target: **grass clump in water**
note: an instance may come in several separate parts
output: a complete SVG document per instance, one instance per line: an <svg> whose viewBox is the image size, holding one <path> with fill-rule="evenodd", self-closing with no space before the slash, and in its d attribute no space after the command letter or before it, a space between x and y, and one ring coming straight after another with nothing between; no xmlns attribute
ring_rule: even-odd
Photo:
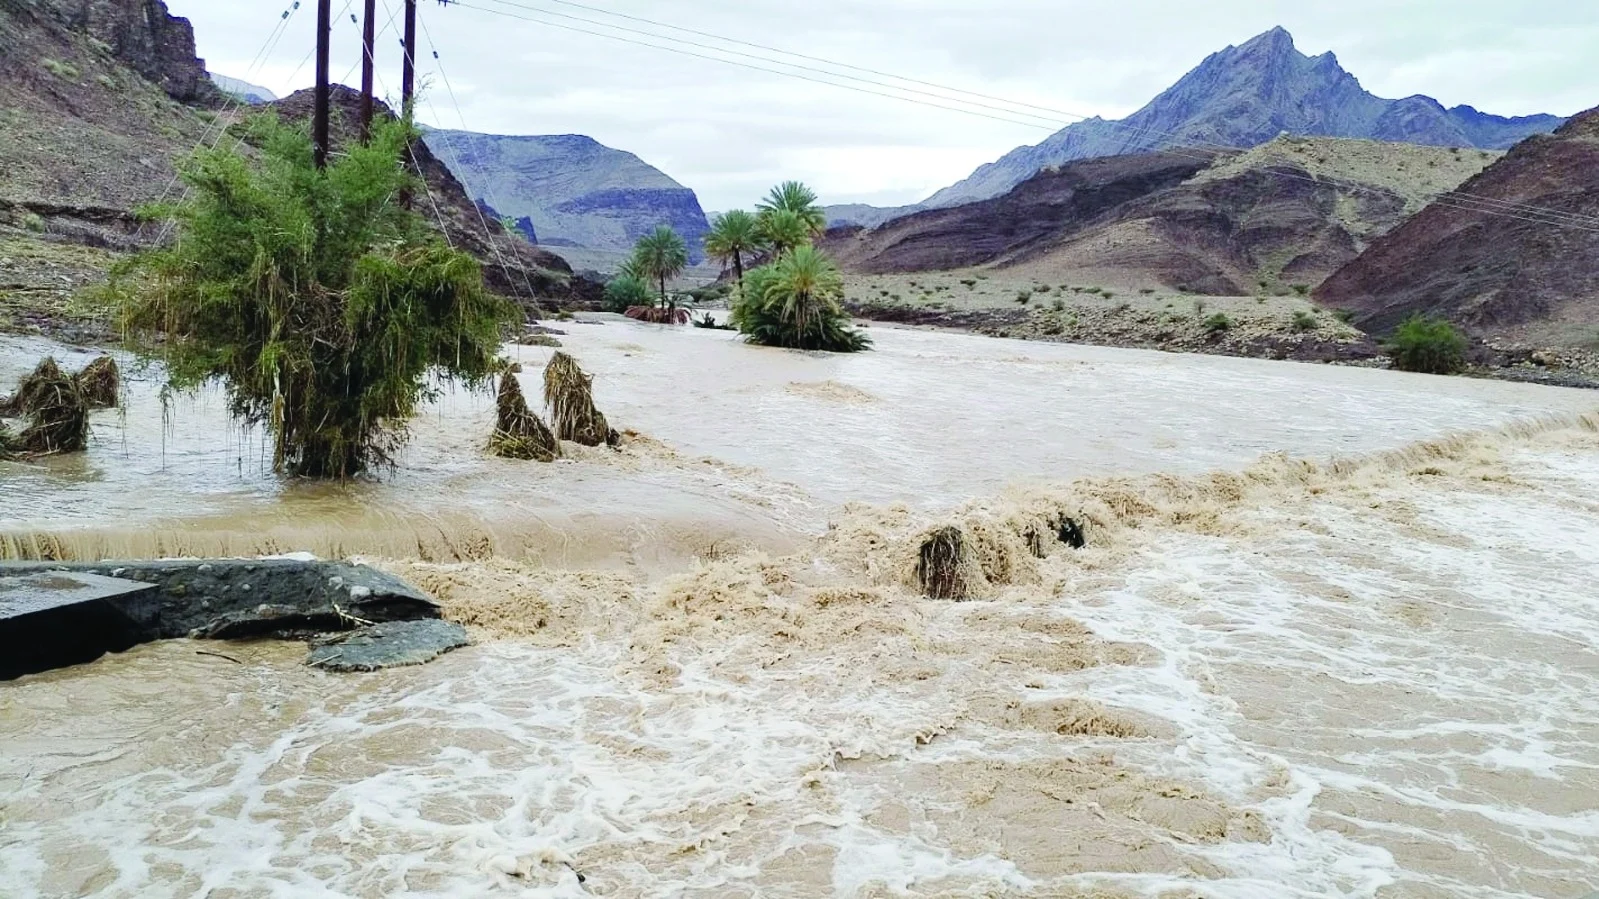
<svg viewBox="0 0 1599 899"><path fill-rule="evenodd" d="M574 357L562 352L555 352L545 370L543 385L543 397L550 410L555 433L559 438L589 446L609 445L614 446L620 444L620 434L610 427L605 416L595 408L592 393L592 377L583 372Z"/></svg>
<svg viewBox="0 0 1599 899"><path fill-rule="evenodd" d="M107 355L102 355L91 362L80 372L73 377L91 408L114 408L119 402L121 383L119 369L114 359Z"/></svg>
<svg viewBox="0 0 1599 899"><path fill-rule="evenodd" d="M1436 374L1453 374L1465 369L1466 338L1450 323L1441 319L1414 314L1399 326L1384 347L1393 360L1394 367L1406 371Z"/></svg>
<svg viewBox="0 0 1599 899"><path fill-rule="evenodd" d="M489 443L489 450L494 455L506 458L550 462L561 456L559 441L545 422L529 409L518 379L519 365L513 365L501 375L497 396L497 414L496 427Z"/></svg>
<svg viewBox="0 0 1599 899"><path fill-rule="evenodd" d="M53 358L45 358L30 374L23 378L12 397L0 403L0 414L23 416L27 422L19 435L3 435L0 451L6 454L47 455L84 451L88 444L90 407L75 378L62 372Z"/></svg>
<svg viewBox="0 0 1599 899"><path fill-rule="evenodd" d="M964 536L959 528L947 525L928 535L921 545L915 573L917 582L925 596L934 599L967 600L976 594L975 585L968 583L966 557L968 553Z"/></svg>

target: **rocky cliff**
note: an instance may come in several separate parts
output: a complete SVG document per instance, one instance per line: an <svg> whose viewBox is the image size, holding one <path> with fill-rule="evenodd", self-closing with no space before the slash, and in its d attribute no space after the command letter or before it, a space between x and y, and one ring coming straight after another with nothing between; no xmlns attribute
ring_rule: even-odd
<svg viewBox="0 0 1599 899"><path fill-rule="evenodd" d="M1373 332L1385 332L1414 312L1446 317L1480 335L1499 337L1536 346L1594 347L1599 344L1599 108L1578 115L1553 134L1528 139L1458 189L1476 202L1453 198L1434 203L1381 239L1324 283L1314 295L1321 303L1357 312L1357 324Z"/></svg>
<svg viewBox="0 0 1599 899"><path fill-rule="evenodd" d="M454 171L474 197L513 219L525 220L543 245L629 251L638 238L664 223L685 237L695 262L703 257L701 242L709 226L695 193L632 154L617 150L580 135L506 136L457 131L429 131L425 139L431 149Z"/></svg>
<svg viewBox="0 0 1599 899"><path fill-rule="evenodd" d="M1486 114L1466 105L1447 109L1431 98L1417 95L1397 100L1379 98L1365 90L1330 52L1312 58L1298 51L1288 31L1278 27L1239 46L1231 46L1212 55L1140 110L1120 122L1094 118L1068 126L1039 144L1016 149L995 162L979 167L969 178L937 192L921 204L897 210L846 208L829 210L834 220L869 225L923 208L938 208L999 196L1046 167L1086 158L1144 152L1180 146L1255 147L1283 134L1354 138L1462 148L1506 149L1529 135L1553 131L1563 120L1551 115L1507 118Z"/></svg>
<svg viewBox="0 0 1599 899"><path fill-rule="evenodd" d="M118 62L160 87L175 99L188 103L211 101L219 96L208 76L203 60L197 58L194 31L188 19L172 16L163 0L4 0L0 6L14 14L47 17L73 31L88 37Z"/></svg>

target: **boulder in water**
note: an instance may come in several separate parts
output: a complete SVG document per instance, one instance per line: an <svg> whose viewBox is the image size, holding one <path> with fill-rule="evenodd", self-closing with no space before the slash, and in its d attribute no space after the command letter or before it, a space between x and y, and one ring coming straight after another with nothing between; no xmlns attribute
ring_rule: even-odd
<svg viewBox="0 0 1599 899"><path fill-rule="evenodd" d="M310 666L338 672L369 672L394 667L424 664L447 652L471 644L464 626L440 620L418 620L385 623L350 632L330 635L314 639L307 661Z"/></svg>

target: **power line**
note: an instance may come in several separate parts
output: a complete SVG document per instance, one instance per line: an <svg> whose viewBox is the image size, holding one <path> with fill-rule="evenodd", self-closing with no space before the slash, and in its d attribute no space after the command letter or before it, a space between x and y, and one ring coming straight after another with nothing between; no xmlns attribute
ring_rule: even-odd
<svg viewBox="0 0 1599 899"><path fill-rule="evenodd" d="M570 0L541 0L611 17L645 24L728 43L820 63L836 68L856 71L945 91L1003 103L1009 106L1040 110L1080 121L1098 117L995 96L863 67L815 56L641 17L607 10ZM1576 225L1599 226L1599 218L1456 191L1445 191L1442 197L1509 211L1533 212ZM1195 140L1173 131L1148 128L1110 120L1100 120L1105 126L1137 132L1139 137L1157 136L1171 138L1180 144L1223 151L1232 151L1240 148ZM495 3L653 37L664 36L528 6L511 0L489 0ZM690 45L751 58L765 58L686 41ZM890 85L880 85L899 90L963 102L967 101ZM1370 190L1371 186L1345 180L1347 186ZM1322 180L1338 183L1336 176L1322 176ZM794 66L811 71L825 71L806 66ZM825 72L838 77L852 77L833 72ZM973 104L983 108L998 109L984 104ZM1146 149L1158 148L1146 142ZM878 84L867 79L853 79Z"/></svg>
<svg viewBox="0 0 1599 899"><path fill-rule="evenodd" d="M1049 125L991 114L967 108L933 103L896 93L889 93L811 77L797 73L652 43L457 1L457 6L565 30L819 84L1028 127L1058 130L1059 126L1074 123L1049 119L1043 116L968 101L786 62L761 59L772 63L901 92L914 93L1053 123ZM1599 217L1586 216L1550 208L1512 202L1455 191L1447 191L1434 198L1433 203L1449 208L1580 230L1599 230ZM1244 148L1194 141L1175 133L1119 122L1100 120L1105 126L1135 132L1149 147L1210 163L1214 157L1199 157L1179 152L1185 147L1216 153L1236 153ZM758 58L749 54L706 45L537 8L504 0L486 0L505 6L668 41L673 41L714 51L749 58ZM612 15L736 43L861 71L877 71L715 35L708 32L685 29L618 13ZM1343 186L1351 190L1387 195L1391 192L1366 184L1332 176L1307 177L1276 169L1264 169L1279 176L1310 182ZM1048 108L996 98L881 72L886 77L937 87L941 89L994 99L1014 105L1042 109ZM1180 142L1175 146L1160 148L1147 140L1152 136L1169 136ZM545 0L588 9L594 8L561 0ZM1077 114L1054 111L1080 120L1088 117Z"/></svg>
<svg viewBox="0 0 1599 899"><path fill-rule="evenodd" d="M420 24L441 77L444 82L463 129L467 129L465 117L425 19L419 19ZM503 268L509 273L511 269L504 260L486 216L472 196L468 186L468 197L479 217L489 244ZM459 173L464 187L467 187L464 168L452 141L445 139L444 144L455 163L455 171ZM527 291L527 299L531 302L537 299L525 266L517 266ZM488 200L498 208L498 200L494 193L493 184L491 180L486 184ZM436 120L440 120L431 100L423 96Z"/></svg>

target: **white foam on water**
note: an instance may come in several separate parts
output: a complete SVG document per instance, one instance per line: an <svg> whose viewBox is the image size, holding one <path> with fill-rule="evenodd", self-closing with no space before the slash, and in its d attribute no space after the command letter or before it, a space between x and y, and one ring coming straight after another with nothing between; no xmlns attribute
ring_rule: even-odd
<svg viewBox="0 0 1599 899"><path fill-rule="evenodd" d="M1278 795L1253 805L1272 823L1271 847L1228 842L1213 855L1233 871L1279 871L1283 880L1263 892L1240 880L1208 883L1206 895L1371 896L1392 882L1407 895L1467 895L1503 899L1584 893L1599 886L1599 775L1599 540L1599 516L1591 515L1599 486L1592 464L1557 452L1513 454L1516 487L1469 492L1381 491L1375 497L1258 511L1263 528L1248 541L1167 535L1143 553L1125 587L1084 599L1073 612L1107 638L1149 641L1162 651L1158 666L1097 669L1062 679L1062 687L1175 722L1181 732L1177 752L1123 750L1142 765L1202 782L1240 804L1267 791ZM1384 845L1445 855L1443 865L1420 865L1408 851L1396 858ZM1525 776L1549 782L1547 789L1524 792ZM1573 496L1573 482L1590 490Z"/></svg>

